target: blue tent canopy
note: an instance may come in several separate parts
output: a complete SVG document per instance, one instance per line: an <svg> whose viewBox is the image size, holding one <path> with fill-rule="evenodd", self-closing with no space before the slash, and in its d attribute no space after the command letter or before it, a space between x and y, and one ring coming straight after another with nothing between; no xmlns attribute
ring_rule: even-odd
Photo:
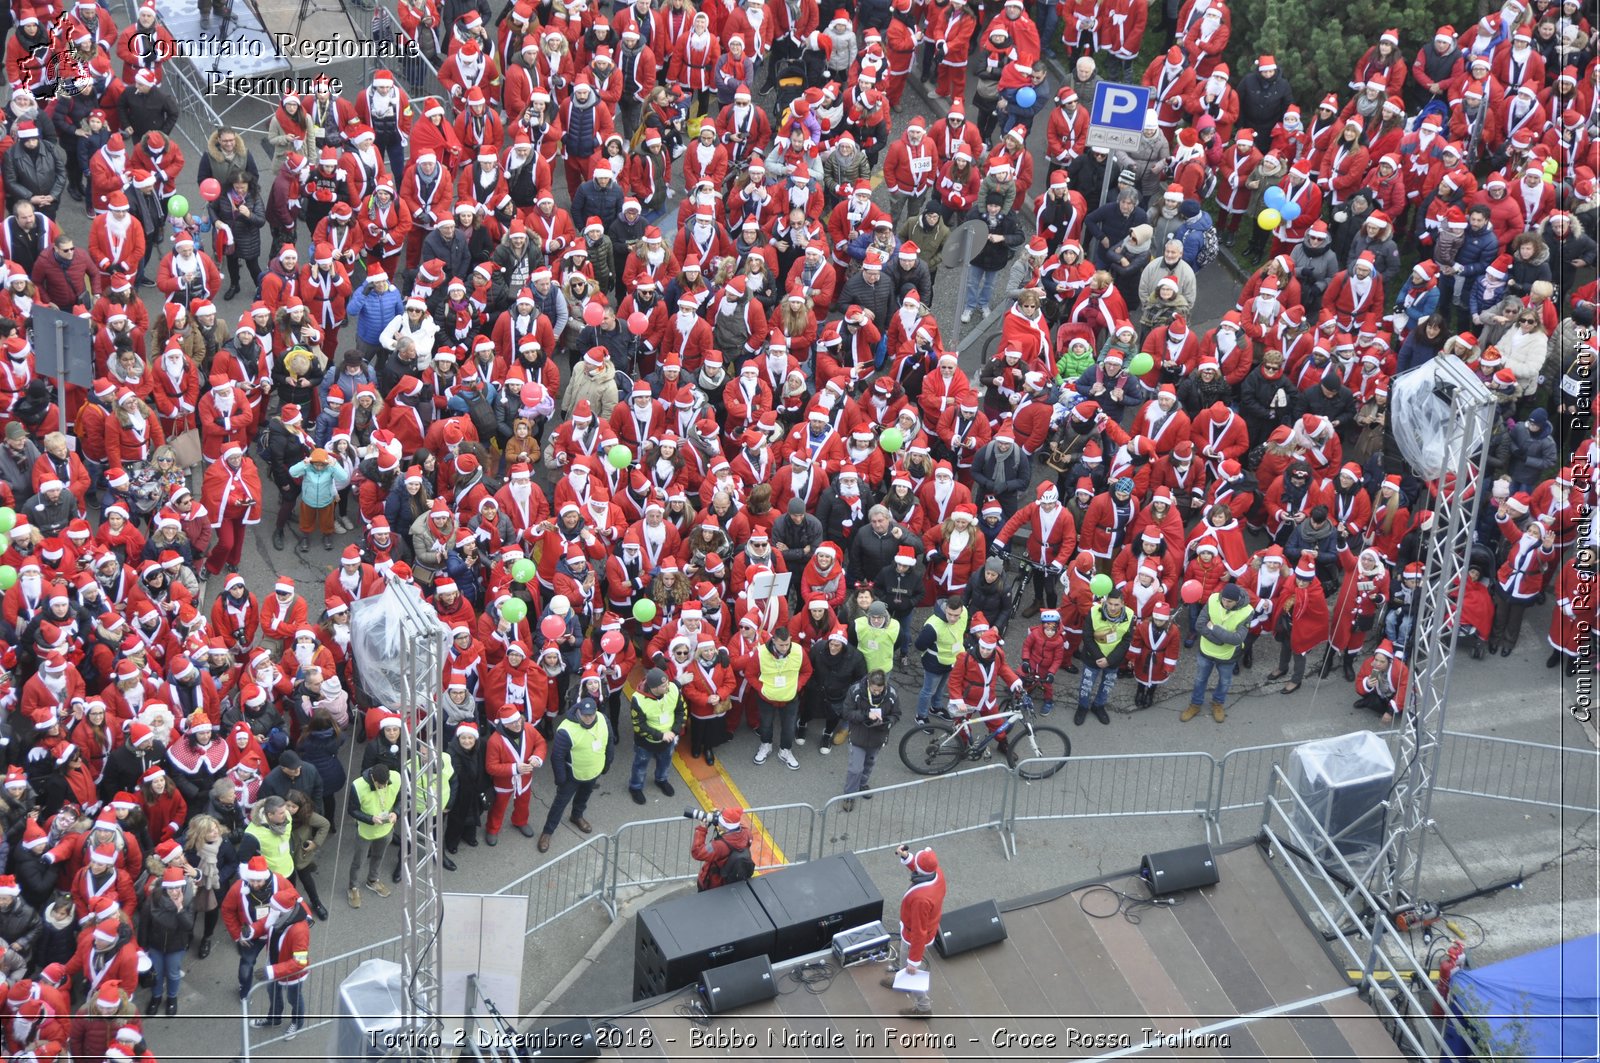
<svg viewBox="0 0 1600 1063"><path fill-rule="evenodd" d="M1600 935L1591 935L1487 966L1458 972L1452 979L1450 1001L1457 1014L1478 1018L1476 1023L1508 1048L1516 1035L1515 1025L1522 1024L1520 1055L1529 1060L1571 1063L1594 1061L1600 1045ZM1452 1026L1448 1038L1455 1060L1466 1061L1477 1058Z"/></svg>

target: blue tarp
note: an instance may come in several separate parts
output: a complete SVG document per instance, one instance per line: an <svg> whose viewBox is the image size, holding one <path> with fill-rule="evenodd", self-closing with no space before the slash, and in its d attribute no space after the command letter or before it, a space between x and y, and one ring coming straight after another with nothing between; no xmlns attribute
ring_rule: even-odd
<svg viewBox="0 0 1600 1063"><path fill-rule="evenodd" d="M1510 1048L1519 1023L1523 1028L1517 1056L1528 1061L1578 1063L1595 1060L1600 1044L1600 935L1592 935L1494 964L1457 973L1452 979L1450 999L1458 1014L1493 1016L1476 1021L1503 1047ZM1477 1058L1451 1028L1449 1039L1456 1060L1465 1061Z"/></svg>

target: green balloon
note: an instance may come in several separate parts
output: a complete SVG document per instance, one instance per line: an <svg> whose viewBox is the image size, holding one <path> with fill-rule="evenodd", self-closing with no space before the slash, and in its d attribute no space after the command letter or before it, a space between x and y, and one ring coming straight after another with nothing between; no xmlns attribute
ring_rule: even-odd
<svg viewBox="0 0 1600 1063"><path fill-rule="evenodd" d="M8 534L15 525L16 519L16 513L11 507L0 507L0 534Z"/></svg>
<svg viewBox="0 0 1600 1063"><path fill-rule="evenodd" d="M516 561L511 568L511 574L516 582L525 584L533 580L537 572L537 567L533 561L524 558Z"/></svg>
<svg viewBox="0 0 1600 1063"><path fill-rule="evenodd" d="M1141 351L1133 355L1127 366L1127 371L1136 376L1143 376L1154 368L1154 358L1147 352Z"/></svg>
<svg viewBox="0 0 1600 1063"><path fill-rule="evenodd" d="M1097 597L1103 597L1109 594L1114 588L1113 579L1107 574L1097 574L1090 580L1090 587L1093 594Z"/></svg>
<svg viewBox="0 0 1600 1063"><path fill-rule="evenodd" d="M891 426L883 430L880 436L879 445L886 453L896 453L904 446L904 435L898 427Z"/></svg>
<svg viewBox="0 0 1600 1063"><path fill-rule="evenodd" d="M169 215L179 217L187 215L189 208L189 204L185 196L181 194L176 194L168 199L168 205Z"/></svg>
<svg viewBox="0 0 1600 1063"><path fill-rule="evenodd" d="M528 610L527 604L520 599L513 598L500 607L500 615L509 623L514 624L519 623L526 618Z"/></svg>
<svg viewBox="0 0 1600 1063"><path fill-rule="evenodd" d="M19 578L17 569L9 565L0 566L0 591L6 590L15 585Z"/></svg>
<svg viewBox="0 0 1600 1063"><path fill-rule="evenodd" d="M611 447L607 453L607 462L614 468L620 470L628 467L633 461L632 453L627 446L619 443Z"/></svg>
<svg viewBox="0 0 1600 1063"><path fill-rule="evenodd" d="M634 619L641 623L649 623L657 617L657 606L652 600L642 598L633 603L632 612Z"/></svg>

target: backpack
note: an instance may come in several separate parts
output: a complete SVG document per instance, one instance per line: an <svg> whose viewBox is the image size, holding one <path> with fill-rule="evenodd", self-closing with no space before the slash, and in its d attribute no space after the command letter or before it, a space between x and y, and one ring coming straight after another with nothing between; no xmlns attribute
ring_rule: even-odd
<svg viewBox="0 0 1600 1063"><path fill-rule="evenodd" d="M1218 256L1220 247L1219 238L1214 224L1210 224L1210 219L1202 214L1186 223L1180 234L1185 246L1185 255L1193 269L1197 272L1214 261ZM1197 235L1199 240L1192 240Z"/></svg>
<svg viewBox="0 0 1600 1063"><path fill-rule="evenodd" d="M739 848L730 848L729 854L721 866L721 878L724 884L746 881L753 877L756 869L754 859L749 846Z"/></svg>

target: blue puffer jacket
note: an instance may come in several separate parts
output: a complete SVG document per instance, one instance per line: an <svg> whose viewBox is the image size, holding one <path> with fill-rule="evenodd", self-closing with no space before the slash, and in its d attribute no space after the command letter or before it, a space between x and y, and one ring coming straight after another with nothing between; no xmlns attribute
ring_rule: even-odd
<svg viewBox="0 0 1600 1063"><path fill-rule="evenodd" d="M1455 262L1462 270L1462 275L1470 291L1470 285L1480 277L1499 254L1500 246L1491 225L1476 231L1469 225L1466 231L1463 243L1457 254Z"/></svg>
<svg viewBox="0 0 1600 1063"><path fill-rule="evenodd" d="M404 299L392 285L383 293L375 292L369 282L364 282L353 294L347 306L347 315L355 320L357 338L363 342L376 345L383 330L394 318L402 313Z"/></svg>

